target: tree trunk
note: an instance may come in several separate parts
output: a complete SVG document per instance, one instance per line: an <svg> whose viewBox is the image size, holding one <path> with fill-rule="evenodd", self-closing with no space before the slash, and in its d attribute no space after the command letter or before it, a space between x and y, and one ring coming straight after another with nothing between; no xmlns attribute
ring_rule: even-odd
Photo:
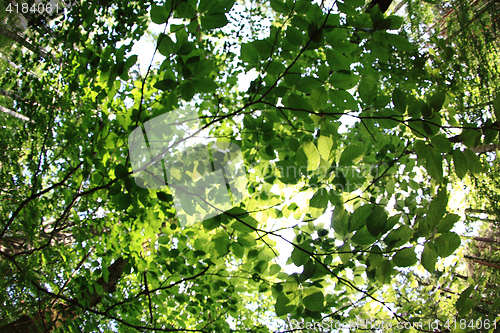
<svg viewBox="0 0 500 333"><path fill-rule="evenodd" d="M8 114L12 116L20 119L24 121L28 121L32 123L36 123L34 121L27 117L9 109L4 107L0 105L0 111L1 111Z"/></svg>
<svg viewBox="0 0 500 333"><path fill-rule="evenodd" d="M15 100L20 101L25 101L22 97L14 93L7 91L3 89L0 89L0 94L4 96L9 97Z"/></svg>
<svg viewBox="0 0 500 333"><path fill-rule="evenodd" d="M18 236L4 237L0 239L0 250L10 256L15 256L19 254L28 253L35 248L33 246L26 236L22 235L16 235ZM51 232L40 232L37 237L39 242L50 242L49 246L57 244L58 245L69 245L74 243L75 239L73 233L70 231L64 231L60 230L53 233ZM102 236L104 233L109 232L109 228L105 228L100 231L92 227L85 231L88 235L97 236Z"/></svg>
<svg viewBox="0 0 500 333"><path fill-rule="evenodd" d="M493 261L486 258L477 257L468 255L464 255L464 258L475 261L476 262L481 262L493 264L497 264L500 262L496 261ZM498 265L497 267L499 267Z"/></svg>
<svg viewBox="0 0 500 333"><path fill-rule="evenodd" d="M500 270L500 266L499 265L491 264L487 262L482 261L474 259L472 259L472 261L479 264L483 266L486 266L498 269L499 270Z"/></svg>
<svg viewBox="0 0 500 333"><path fill-rule="evenodd" d="M38 75L33 72L34 71L24 69L20 66L8 59L4 54L0 53L0 59L4 60L7 63L14 68L18 70L23 70L25 74L26 73L27 73L35 77L38 77Z"/></svg>
<svg viewBox="0 0 500 333"><path fill-rule="evenodd" d="M401 0L395 8L392 14L395 15L396 15L396 14L402 7L406 2L406 0Z"/></svg>
<svg viewBox="0 0 500 333"><path fill-rule="evenodd" d="M41 58L45 58L46 60L50 59L55 60L54 57L53 57L42 50L39 50L34 46L16 33L8 29L2 24L0 24L0 34L27 48L28 49L39 56Z"/></svg>
<svg viewBox="0 0 500 333"><path fill-rule="evenodd" d="M27 238L23 236L13 236L11 237L3 237L0 241L0 251L4 252L11 256L15 256L15 255L24 251L29 251L34 248L27 243ZM60 232L53 235L51 241L51 245L55 244L62 245L68 245L74 243L73 235L69 233ZM50 233L41 232L39 236L40 241L44 241L48 242L51 237Z"/></svg>
<svg viewBox="0 0 500 333"><path fill-rule="evenodd" d="M481 209L476 209L468 208L464 211L467 213L482 214L492 215L496 215L495 212Z"/></svg>
<svg viewBox="0 0 500 333"><path fill-rule="evenodd" d="M67 320L71 320L78 317L77 311L77 306L73 302L68 304L62 304L62 300L59 305L63 305L59 309L54 307L38 312L35 316L24 315L17 320L6 325L0 326L0 333L35 333L50 332L57 328L62 327ZM107 294L112 293L116 290L116 286L123 272L123 268L127 261L120 256L108 269L109 272L107 284L102 277L98 279L97 283L102 286L103 292ZM90 308L94 307L102 300L102 296L95 292L91 294L87 298ZM50 318L49 322L45 319L46 315Z"/></svg>
<svg viewBox="0 0 500 333"><path fill-rule="evenodd" d="M475 239L474 240L479 242L483 242L492 243L500 244L500 241L499 241L494 238L482 237L477 236L473 238Z"/></svg>
<svg viewBox="0 0 500 333"><path fill-rule="evenodd" d="M492 144L482 145L471 149L474 153L479 154L496 151L496 150L500 150L500 143L496 143L498 144Z"/></svg>

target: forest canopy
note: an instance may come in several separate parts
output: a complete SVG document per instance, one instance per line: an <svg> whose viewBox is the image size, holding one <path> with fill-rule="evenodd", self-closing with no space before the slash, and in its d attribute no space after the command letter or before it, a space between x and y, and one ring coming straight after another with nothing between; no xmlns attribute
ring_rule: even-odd
<svg viewBox="0 0 500 333"><path fill-rule="evenodd" d="M36 6L3 0L0 17L0 145L0 332L284 332L325 330L427 332L495 332L500 315L498 235L500 96L498 35L500 5L494 0L309 1L305 0L209 0L36 2Z"/></svg>

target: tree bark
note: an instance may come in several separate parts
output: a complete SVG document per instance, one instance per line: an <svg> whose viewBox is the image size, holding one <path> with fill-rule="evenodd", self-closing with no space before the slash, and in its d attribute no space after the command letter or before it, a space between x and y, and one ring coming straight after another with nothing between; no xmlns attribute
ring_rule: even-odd
<svg viewBox="0 0 500 333"><path fill-rule="evenodd" d="M25 101L22 97L14 93L7 91L3 89L0 89L0 94L4 96L9 97L15 100L20 101Z"/></svg>
<svg viewBox="0 0 500 333"><path fill-rule="evenodd" d="M396 14L402 7L406 2L406 0L403 0L398 3L398 4L395 8L392 14L395 15L396 15Z"/></svg>
<svg viewBox="0 0 500 333"><path fill-rule="evenodd" d="M27 243L27 237L21 236L13 236L11 237L3 237L0 241L0 251L4 252L11 256L15 256L15 255L24 251L29 251L34 248ZM66 245L72 244L74 242L73 235L70 233L58 232L60 233L55 233L52 237L51 244ZM51 237L50 233L41 232L39 236L39 240L48 242Z"/></svg>
<svg viewBox="0 0 500 333"><path fill-rule="evenodd" d="M27 117L9 109L4 107L0 105L0 111L1 111L19 119L23 120L24 121L28 121L32 123L36 123L34 121Z"/></svg>
<svg viewBox="0 0 500 333"><path fill-rule="evenodd" d="M27 48L28 49L39 56L41 58L50 59L55 60L53 56L48 54L44 51L43 50L39 50L33 45L20 36L16 33L12 31L7 28L2 24L0 24L0 34Z"/></svg>
<svg viewBox="0 0 500 333"><path fill-rule="evenodd" d="M38 77L38 75L34 73L34 72L30 70L26 70L24 69L20 66L8 59L4 54L0 53L0 59L4 60L7 63L14 68L18 70L22 70L31 75L35 77Z"/></svg>
<svg viewBox="0 0 500 333"><path fill-rule="evenodd" d="M486 258L477 257L468 255L464 255L464 258L475 261L476 262L482 262L491 264L499 264L499 262L497 261L493 261ZM496 265L496 267L500 267L497 265Z"/></svg>
<svg viewBox="0 0 500 333"><path fill-rule="evenodd" d="M40 312L35 315L31 316L25 314L15 321L0 327L0 333L35 333L50 332L57 328L62 327L67 320L78 318L76 301L63 305L58 309L53 307ZM108 269L109 272L107 284L102 277L98 279L97 283L102 286L103 292L107 294L112 293L116 290L116 286L120 278L123 273L123 269L127 261L120 256ZM102 296L95 292L91 294L87 297L90 308L94 307L102 300ZM51 319L48 323L46 319L46 315Z"/></svg>
<svg viewBox="0 0 500 333"><path fill-rule="evenodd" d="M497 240L493 238L481 237L477 236L473 238L475 239L474 240L479 242L483 242L492 243L500 244L500 241Z"/></svg>
<svg viewBox="0 0 500 333"><path fill-rule="evenodd" d="M471 149L474 153L479 154L496 151L496 150L500 150L500 143L496 143L498 144L492 144L482 145Z"/></svg>
<svg viewBox="0 0 500 333"><path fill-rule="evenodd" d="M0 250L10 256L14 256L32 251L34 247L26 236L22 235L18 235L14 236L0 238ZM69 245L75 242L74 234L70 231L58 230L54 232L40 232L37 237L38 243L44 242L48 243L50 239L50 244L44 245L42 246L63 245ZM93 236L102 236L104 233L109 232L109 228L104 228L100 231L94 228L90 227L86 233Z"/></svg>
<svg viewBox="0 0 500 333"><path fill-rule="evenodd" d="M495 215L495 212L481 209L476 209L468 208L464 211L467 213L482 214L492 215Z"/></svg>
<svg viewBox="0 0 500 333"><path fill-rule="evenodd" d="M498 265L493 264L486 262L474 259L472 259L472 261L481 265L490 267L495 268L499 270L500 270L500 266Z"/></svg>

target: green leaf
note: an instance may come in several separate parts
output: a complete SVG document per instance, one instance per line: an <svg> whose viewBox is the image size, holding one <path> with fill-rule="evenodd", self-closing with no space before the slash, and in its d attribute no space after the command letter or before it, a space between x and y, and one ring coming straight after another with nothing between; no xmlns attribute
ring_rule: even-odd
<svg viewBox="0 0 500 333"><path fill-rule="evenodd" d="M381 236L382 235L393 229L394 226L400 221L401 215L402 214L398 214L392 216L387 219L387 222L383 228L381 232ZM382 208L381 206L380 208Z"/></svg>
<svg viewBox="0 0 500 333"><path fill-rule="evenodd" d="M230 242L229 236L225 231L221 230L212 238L212 245L214 248L219 257L220 257L224 255L228 252L229 248Z"/></svg>
<svg viewBox="0 0 500 333"><path fill-rule="evenodd" d="M339 165L344 166L352 165L353 164L359 162L359 161L364 154L366 149L367 148L361 145L362 144L355 143L351 143L350 145L346 147L342 153L339 163Z"/></svg>
<svg viewBox="0 0 500 333"><path fill-rule="evenodd" d="M446 95L444 93L440 92L437 92L429 98L429 105L433 110L434 112L438 112L442 109L445 99Z"/></svg>
<svg viewBox="0 0 500 333"><path fill-rule="evenodd" d="M270 2L271 8L275 11L279 13L288 14L290 11L284 2L280 0L271 0Z"/></svg>
<svg viewBox="0 0 500 333"><path fill-rule="evenodd" d="M425 161L427 158L427 147L423 140L417 140L414 142L414 146L415 152L416 153L419 160Z"/></svg>
<svg viewBox="0 0 500 333"><path fill-rule="evenodd" d="M193 83L190 81L185 81L181 86L181 94L182 98L186 101L191 101L191 100L196 92Z"/></svg>
<svg viewBox="0 0 500 333"><path fill-rule="evenodd" d="M435 265L437 261L438 256L434 244L430 242L426 242L424 246L424 250L422 253L421 258L421 262L423 266L429 273L433 273L435 269Z"/></svg>
<svg viewBox="0 0 500 333"><path fill-rule="evenodd" d="M258 224L257 220L251 216L244 210L238 207L235 207L225 213L229 216L235 216L234 221L231 225L232 228L242 233L249 233L255 230L252 228L257 228Z"/></svg>
<svg viewBox="0 0 500 333"><path fill-rule="evenodd" d="M200 0L198 6L198 12L200 13L204 13L210 10L210 8L218 2L217 0Z"/></svg>
<svg viewBox="0 0 500 333"><path fill-rule="evenodd" d="M398 50L403 51L411 52L413 49L413 45L409 42L407 38L404 37L399 35L391 34L387 33L386 36L389 43L398 49Z"/></svg>
<svg viewBox="0 0 500 333"><path fill-rule="evenodd" d="M354 243L361 245L370 245L374 243L378 238L372 235L368 230L366 226L364 226L364 227L358 230L351 239Z"/></svg>
<svg viewBox="0 0 500 333"><path fill-rule="evenodd" d="M389 109L384 109L381 111L377 112L377 117L381 118L376 120L380 125L382 128L391 129L399 125L399 121L398 120L397 122L398 116L400 120L401 118L400 114L397 111Z"/></svg>
<svg viewBox="0 0 500 333"><path fill-rule="evenodd" d="M461 239L455 232L451 232L444 233L435 240L435 243L437 254L442 257L446 257L452 254L459 247L461 243Z"/></svg>
<svg viewBox="0 0 500 333"><path fill-rule="evenodd" d="M350 245L347 242L337 249L337 251L344 265L348 265L348 264L353 256L352 250ZM346 252L347 253L342 253L342 252Z"/></svg>
<svg viewBox="0 0 500 333"><path fill-rule="evenodd" d="M366 205L357 208L354 212L350 217L348 230L351 232L358 230L364 226L366 225L366 221L368 217L369 217L373 210L373 205L366 204Z"/></svg>
<svg viewBox="0 0 500 333"><path fill-rule="evenodd" d="M347 91L343 90L330 90L329 92L329 96L332 102L337 108L341 109L345 109L357 111L358 109L358 105L351 94Z"/></svg>
<svg viewBox="0 0 500 333"><path fill-rule="evenodd" d="M214 29L221 28L225 26L229 23L225 14L223 13L214 13L206 15L205 15L200 18L202 30L205 30L203 31Z"/></svg>
<svg viewBox="0 0 500 333"><path fill-rule="evenodd" d="M280 266L276 264L272 264L269 268L269 273L272 277L273 276L277 274L281 271L281 267Z"/></svg>
<svg viewBox="0 0 500 333"><path fill-rule="evenodd" d="M427 213L427 220L431 228L434 229L437 225L443 216L445 215L448 202L448 195L446 189L446 187L442 187L439 191L437 195L432 201L429 206L429 210Z"/></svg>
<svg viewBox="0 0 500 333"><path fill-rule="evenodd" d="M203 224L203 227L209 230L212 230L219 227L221 225L222 219L220 215L218 215L211 218L204 220L202 224Z"/></svg>
<svg viewBox="0 0 500 333"><path fill-rule="evenodd" d="M212 79L208 78L200 78L202 79L197 79L193 80L194 87L198 92L207 93L211 92L217 89L219 87L218 86Z"/></svg>
<svg viewBox="0 0 500 333"><path fill-rule="evenodd" d="M195 77L202 78L200 77L208 76L212 71L214 66L213 65L213 60L209 59L202 59L202 60L196 63L194 69L193 73Z"/></svg>
<svg viewBox="0 0 500 333"><path fill-rule="evenodd" d="M342 206L336 206L332 213L331 222L331 228L333 228L336 233L343 237L347 234L348 230L348 218L349 218L348 214Z"/></svg>
<svg viewBox="0 0 500 333"><path fill-rule="evenodd" d="M477 175L483 172L483 168L481 163L478 157L472 150L468 149L467 148L464 152L464 153L467 163L468 170L469 170L475 175Z"/></svg>
<svg viewBox="0 0 500 333"><path fill-rule="evenodd" d="M307 280L313 276L317 269L315 264L314 261L310 260L304 266L303 272L300 275L300 282L303 282Z"/></svg>
<svg viewBox="0 0 500 333"><path fill-rule="evenodd" d="M245 62L249 63L251 65L258 65L260 62L260 57L258 51L257 51L252 43L247 43L242 45L241 44L240 56L242 61Z"/></svg>
<svg viewBox="0 0 500 333"><path fill-rule="evenodd" d="M296 45L298 46L303 44L303 40L304 36L301 31L297 28L293 26L289 26L286 31L286 38L292 45Z"/></svg>
<svg viewBox="0 0 500 333"><path fill-rule="evenodd" d="M431 142L434 147L441 153L448 153L452 150L452 146L451 143L447 137L443 134L439 134L431 138Z"/></svg>
<svg viewBox="0 0 500 333"><path fill-rule="evenodd" d="M317 169L319 165L320 161L320 156L318 151L316 147L313 142L309 142L302 145L299 149L296 155L297 163L299 167L299 174L308 171L312 171Z"/></svg>
<svg viewBox="0 0 500 333"><path fill-rule="evenodd" d="M401 246L406 244L412 237L414 233L414 231L409 227L405 225L403 225L397 229L393 230L385 237L384 242L389 248L393 248Z"/></svg>
<svg viewBox="0 0 500 333"><path fill-rule="evenodd" d="M354 87L358 81L359 77L357 75L353 75L348 71L342 71L338 72L334 72L330 77L329 81L332 85L333 87L346 90L350 89Z"/></svg>
<svg viewBox="0 0 500 333"><path fill-rule="evenodd" d="M158 51L163 55L167 57L172 53L173 53L175 43L172 40L169 36L162 33L158 39L159 44L158 45Z"/></svg>
<svg viewBox="0 0 500 333"><path fill-rule="evenodd" d="M381 232L387 223L387 219L388 217L386 212L385 209L379 206L374 206L372 211L371 213L366 220L366 226L368 230L373 236L377 237Z"/></svg>
<svg viewBox="0 0 500 333"><path fill-rule="evenodd" d="M310 294L303 299L303 303L306 308L311 311L321 311L324 307L324 297L323 293L316 288L313 288L317 290L317 291L311 294Z"/></svg>
<svg viewBox="0 0 500 333"><path fill-rule="evenodd" d="M328 99L328 95L326 91L323 87L318 87L314 89L313 89L310 96L309 101L310 107L311 105L312 110L317 111L321 110L324 106Z"/></svg>
<svg viewBox="0 0 500 333"><path fill-rule="evenodd" d="M168 20L169 14L169 13L165 7L161 6L157 6L156 4L152 3L151 5L151 9L150 13L151 19L155 24L163 24Z"/></svg>
<svg viewBox="0 0 500 333"><path fill-rule="evenodd" d="M122 178L126 176L129 173L127 167L121 164L117 164L115 168L115 174L116 178Z"/></svg>
<svg viewBox="0 0 500 333"><path fill-rule="evenodd" d="M173 80L169 79L165 79L157 82L153 85L154 88L165 91L170 91L176 88L178 84L178 83Z"/></svg>
<svg viewBox="0 0 500 333"><path fill-rule="evenodd" d="M327 190L323 188L319 188L310 200L309 203L310 208L310 212L313 218L317 218L323 214L328 206L329 199L328 198Z"/></svg>
<svg viewBox="0 0 500 333"><path fill-rule="evenodd" d="M252 248L256 245L256 241L255 238L250 235L241 235L241 233L238 237L238 241L243 247L248 248Z"/></svg>
<svg viewBox="0 0 500 333"><path fill-rule="evenodd" d="M499 122L500 124L500 94L498 95L497 95L493 102L493 105L494 111L496 118L497 122Z"/></svg>
<svg viewBox="0 0 500 333"><path fill-rule="evenodd" d="M383 260L378 266L376 269L376 277L379 282L383 284L389 284L391 280L391 276L393 272L393 269L392 262L387 260Z"/></svg>
<svg viewBox="0 0 500 333"><path fill-rule="evenodd" d="M122 192L122 187L118 182L114 184L109 188L109 194L113 196L117 194Z"/></svg>
<svg viewBox="0 0 500 333"><path fill-rule="evenodd" d="M138 57L137 55L132 55L127 59L125 63L124 68L127 69L131 68L137 61Z"/></svg>
<svg viewBox="0 0 500 333"><path fill-rule="evenodd" d="M402 91L401 90L396 88L393 92L392 97L392 101L395 107L395 111L396 109L400 114L404 114L406 110L407 105L406 102L406 94Z"/></svg>
<svg viewBox="0 0 500 333"><path fill-rule="evenodd" d="M245 254L245 250L243 246L237 242L233 242L232 244L231 242L231 249L233 254L238 258L243 258L244 254Z"/></svg>
<svg viewBox="0 0 500 333"><path fill-rule="evenodd" d="M339 11L348 15L349 16L356 16L357 12L356 11L353 7L348 4L340 2L337 2L337 6Z"/></svg>
<svg viewBox="0 0 500 333"><path fill-rule="evenodd" d="M187 2L180 2L175 8L178 17L190 19L195 17L196 15L196 10Z"/></svg>
<svg viewBox="0 0 500 333"><path fill-rule="evenodd" d="M177 52L178 55L189 55L194 49L195 51L195 47L194 43L188 42L184 42L180 47Z"/></svg>
<svg viewBox="0 0 500 333"><path fill-rule="evenodd" d="M105 141L106 147L106 148L111 149L113 149L115 146L116 148L116 142L118 138L118 137L115 133L111 132L107 137Z"/></svg>
<svg viewBox="0 0 500 333"><path fill-rule="evenodd" d="M481 133L479 131L472 129L465 129L459 136L460 139L462 143L463 143L468 147L472 148L480 144L481 137Z"/></svg>
<svg viewBox="0 0 500 333"><path fill-rule="evenodd" d="M172 202L173 198L172 195L168 194L164 192L157 192L157 197L160 201L167 202Z"/></svg>
<svg viewBox="0 0 500 333"><path fill-rule="evenodd" d="M403 17L394 15L390 15L392 16L387 17L387 20L390 20L391 22L389 29L390 30L396 30L400 28L403 22Z"/></svg>
<svg viewBox="0 0 500 333"><path fill-rule="evenodd" d="M290 300L288 299L284 293L280 293L277 299L275 306L275 311L276 315L280 317L286 315L291 312L294 308L294 306L289 304Z"/></svg>
<svg viewBox="0 0 500 333"><path fill-rule="evenodd" d="M295 86L298 90L303 92L307 94L309 94L316 88L322 88L324 85L321 81L316 78L308 76L305 76L300 79Z"/></svg>
<svg viewBox="0 0 500 333"><path fill-rule="evenodd" d="M459 311L461 316L465 316L470 311L470 307L467 301L469 301L472 293L475 288L473 285L471 285L461 293L459 298L455 304L456 309Z"/></svg>
<svg viewBox="0 0 500 333"><path fill-rule="evenodd" d="M457 176L461 179L465 176L468 170L468 166L467 159L464 153L463 153L458 149L453 151L453 160L455 168L455 172Z"/></svg>
<svg viewBox="0 0 500 333"><path fill-rule="evenodd" d="M267 71L269 74L276 75L280 74L284 72L286 68L285 67L279 60L272 60L274 61L270 62L267 68Z"/></svg>
<svg viewBox="0 0 500 333"><path fill-rule="evenodd" d="M235 2L235 0L217 0L219 1L214 1L214 3L210 9L210 12L217 13L228 13L232 8Z"/></svg>
<svg viewBox="0 0 500 333"><path fill-rule="evenodd" d="M292 252L291 257L293 264L299 267L303 265L309 260L310 256L309 254L303 251L303 250L296 247L295 247Z"/></svg>
<svg viewBox="0 0 500 333"><path fill-rule="evenodd" d="M443 166L442 168L443 159L441 155L434 148L430 146L426 146L426 168L429 173L429 175L433 178L438 182L442 182L443 178Z"/></svg>
<svg viewBox="0 0 500 333"><path fill-rule="evenodd" d="M324 160L330 162L330 163L334 161L336 148L336 143L331 135L327 136L321 135L318 139L318 144L317 144L320 155Z"/></svg>
<svg viewBox="0 0 500 333"><path fill-rule="evenodd" d="M345 55L340 52L333 49L330 49L326 50L326 56L328 63L330 66L330 70L335 71L349 71L350 69L351 62L349 58Z"/></svg>
<svg viewBox="0 0 500 333"><path fill-rule="evenodd" d="M406 248L397 252L392 259L392 260L396 266L403 267L407 267L412 266L417 262L417 258L413 248Z"/></svg>
<svg viewBox="0 0 500 333"><path fill-rule="evenodd" d="M456 222L460 220L460 216L456 214L448 214L445 218L441 220L437 227L437 232L440 233L444 233L450 231L454 226Z"/></svg>
<svg viewBox="0 0 500 333"><path fill-rule="evenodd" d="M377 81L371 76L367 76L362 79L360 83L358 88L358 92L361 98L365 104L370 105L372 104L377 96Z"/></svg>
<svg viewBox="0 0 500 333"><path fill-rule="evenodd" d="M307 111L311 109L308 102L301 96L294 93L291 93L288 98L286 103L286 107L293 109L298 109ZM308 113L306 112L295 111L294 115L298 113L308 115Z"/></svg>
<svg viewBox="0 0 500 333"><path fill-rule="evenodd" d="M131 205L132 201L132 196L128 193L122 196L119 202L119 209L124 211Z"/></svg>

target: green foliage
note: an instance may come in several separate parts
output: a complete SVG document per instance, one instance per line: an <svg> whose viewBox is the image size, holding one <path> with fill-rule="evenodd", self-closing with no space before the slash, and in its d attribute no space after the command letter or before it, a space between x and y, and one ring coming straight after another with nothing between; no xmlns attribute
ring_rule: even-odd
<svg viewBox="0 0 500 333"><path fill-rule="evenodd" d="M301 0L239 3L229 0L171 1L162 4L118 1L105 8L96 3L72 6L67 21L53 21L54 38L32 29L36 45L50 48L56 60L41 60L17 49L11 52L20 69L1 73L2 87L13 94L1 96L0 103L34 120L30 123L4 114L0 171L2 223L0 231L2 282L2 317L7 325L17 322L23 310L32 325L44 324L40 316L60 316L68 331L149 330L207 331L214 332L243 331L269 332L286 318L313 321L329 318L345 321L367 315L396 322L395 316L406 321L417 317L420 308L409 309L396 300L397 285L410 275L439 276L440 259L454 255L462 242L454 227L461 217L452 211L450 186L456 178L482 177L491 165L474 148L489 140L481 119L453 115L457 90L448 87L448 81L417 43L398 30L407 21L395 15L385 17L377 7L365 13L365 1L337 1L332 5ZM127 139L134 129L187 104L195 108L209 137L240 146L248 180L242 203L211 218L183 227L176 215L177 203L168 186L157 190L146 189L133 178ZM166 58L159 64L152 63L146 72L139 72L138 56L129 53L147 29L149 21L162 26L163 33L154 34L156 51ZM454 315L467 315L473 307L468 289L458 299ZM186 178L204 173L202 160L184 165ZM238 74L257 73L246 91L238 82ZM197 212L197 198L187 196L182 207L186 212ZM289 245L290 257L281 258L282 243ZM415 285L399 291L412 293L423 289ZM35 80L28 69L41 73ZM51 321L45 330L57 329ZM330 225L323 222L331 211Z"/></svg>

